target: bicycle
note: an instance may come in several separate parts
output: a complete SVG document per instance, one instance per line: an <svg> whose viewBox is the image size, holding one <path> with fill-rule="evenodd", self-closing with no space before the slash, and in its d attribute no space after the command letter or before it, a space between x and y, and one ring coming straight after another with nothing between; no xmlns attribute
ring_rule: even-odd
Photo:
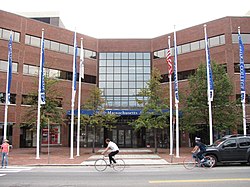
<svg viewBox="0 0 250 187"><path fill-rule="evenodd" d="M214 158L213 158L209 156L204 156L203 154L204 158L204 162L200 162L202 161L197 157L197 154L192 154L192 156L190 157L185 158L183 162L183 166L187 169L190 170L196 167L211 168L214 166L215 162Z"/></svg>
<svg viewBox="0 0 250 187"><path fill-rule="evenodd" d="M108 160L104 158L107 158L109 156L104 156L103 154L102 158L97 159L94 164L96 170L99 171L105 171L108 166L109 166L108 161ZM123 159L119 158L114 160L116 160L116 163L111 164L110 167L111 167L116 171L123 171L125 167L125 163Z"/></svg>

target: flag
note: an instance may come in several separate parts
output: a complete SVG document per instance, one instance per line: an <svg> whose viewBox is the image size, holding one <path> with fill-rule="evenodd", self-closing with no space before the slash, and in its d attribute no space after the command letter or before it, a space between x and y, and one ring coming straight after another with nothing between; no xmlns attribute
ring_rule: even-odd
<svg viewBox="0 0 250 187"><path fill-rule="evenodd" d="M45 104L45 88L44 73L44 29L42 32L41 46L40 61L40 91L39 95L41 103L39 104Z"/></svg>
<svg viewBox="0 0 250 187"><path fill-rule="evenodd" d="M206 31L206 27L204 27L205 33L205 45L206 55L206 59L207 75L208 97L208 101L213 101L214 91L213 81L212 72L210 58L210 54L208 44L208 40Z"/></svg>
<svg viewBox="0 0 250 187"><path fill-rule="evenodd" d="M170 49L168 49L167 52L167 59L166 59L168 66L168 72L170 76L173 72L172 66L171 55Z"/></svg>
<svg viewBox="0 0 250 187"><path fill-rule="evenodd" d="M178 88L178 79L177 64L177 52L178 54L177 50L176 37L176 32L174 32L174 50L175 54L174 63L174 84L175 98L175 102L176 104L179 103L179 99Z"/></svg>
<svg viewBox="0 0 250 187"><path fill-rule="evenodd" d="M81 45L80 60L80 67L79 72L80 70L80 77L84 79L84 58L83 43L81 39Z"/></svg>
<svg viewBox="0 0 250 187"><path fill-rule="evenodd" d="M72 82L73 80L72 85L73 83L72 90L73 88L72 97L72 102L76 101L75 100L76 88L77 72L77 61L76 63L77 59L77 51L76 36L76 31L74 34L74 48L73 63L73 75L72 80L73 78Z"/></svg>
<svg viewBox="0 0 250 187"><path fill-rule="evenodd" d="M10 92L12 77L12 33L11 31L8 47L8 62L7 77L7 90L6 88L7 94L6 92L7 96L7 98L6 96L7 100L6 103L9 104L10 104Z"/></svg>
<svg viewBox="0 0 250 187"><path fill-rule="evenodd" d="M245 73L244 58L244 47L240 33L240 31L238 31L239 48L239 52L240 64L240 76L241 92L241 102L244 103L245 103L245 81L246 77Z"/></svg>

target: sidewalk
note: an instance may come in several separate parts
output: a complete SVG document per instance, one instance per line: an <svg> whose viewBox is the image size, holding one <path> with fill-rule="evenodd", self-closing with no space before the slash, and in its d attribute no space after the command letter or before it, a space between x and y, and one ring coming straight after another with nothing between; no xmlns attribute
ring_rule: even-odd
<svg viewBox="0 0 250 187"><path fill-rule="evenodd" d="M36 159L36 148L27 148L11 149L9 156L9 165L22 166L32 166L55 165L93 165L94 160L100 157L100 154L103 149L99 148L95 148L95 153L92 153L92 148L80 148L80 156L76 156L76 148L74 148L74 159L70 159L70 147L51 147L48 155L48 148L43 146L40 155L40 159ZM158 154L154 154L154 148L121 148L119 153L117 157L123 158L128 165L150 165L155 164L159 165L170 164L181 164L186 156L190 156L191 148L180 148L180 157L178 158L174 156L169 155L169 149L158 148Z"/></svg>

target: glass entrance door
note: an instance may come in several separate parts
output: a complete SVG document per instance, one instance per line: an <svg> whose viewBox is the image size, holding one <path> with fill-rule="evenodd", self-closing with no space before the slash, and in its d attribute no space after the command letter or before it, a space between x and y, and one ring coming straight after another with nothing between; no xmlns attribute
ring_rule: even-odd
<svg viewBox="0 0 250 187"><path fill-rule="evenodd" d="M113 132L113 140L116 140L119 147L132 147L132 130L128 130L127 128L127 130L123 129L118 129L116 130L115 131L117 132L114 132L114 129Z"/></svg>

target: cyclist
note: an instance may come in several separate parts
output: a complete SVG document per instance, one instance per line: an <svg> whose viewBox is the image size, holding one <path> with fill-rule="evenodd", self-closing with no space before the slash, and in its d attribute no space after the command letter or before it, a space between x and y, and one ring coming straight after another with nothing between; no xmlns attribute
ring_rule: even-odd
<svg viewBox="0 0 250 187"><path fill-rule="evenodd" d="M116 162L114 158L112 157L115 155L119 153L119 149L117 145L108 138L104 141L108 144L108 145L106 149L101 153L104 154L110 149L111 149L111 151L108 156L109 156L110 167L112 164L112 160L115 165L116 163Z"/></svg>
<svg viewBox="0 0 250 187"><path fill-rule="evenodd" d="M204 159L203 153L204 154L206 150L206 145L201 142L201 138L195 137L195 146L191 152L194 154L196 154L196 155L200 160L202 162L206 161Z"/></svg>

